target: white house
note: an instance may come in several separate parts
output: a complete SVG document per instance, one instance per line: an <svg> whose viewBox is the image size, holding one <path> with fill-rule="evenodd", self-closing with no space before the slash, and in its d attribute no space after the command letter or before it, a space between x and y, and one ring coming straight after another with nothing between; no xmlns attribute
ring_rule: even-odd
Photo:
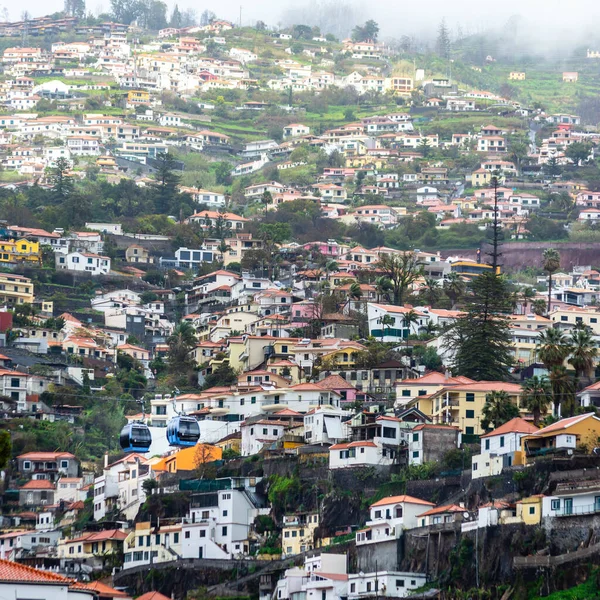
<svg viewBox="0 0 600 600"><path fill-rule="evenodd" d="M94 480L94 495L93 500L94 520L97 521L103 518L113 509L117 509L125 514L127 518L132 519L137 515L140 504L144 502L146 494L142 485L144 481L150 477L150 469L144 456L137 453L127 455L121 459L109 465L106 454L103 474Z"/></svg>
<svg viewBox="0 0 600 600"><path fill-rule="evenodd" d="M373 465L390 465L394 463L394 458L390 455L384 456L384 449L376 444L372 441L353 441L355 442L340 443L330 446L329 451L329 469L335 469L353 467L359 467Z"/></svg>
<svg viewBox="0 0 600 600"><path fill-rule="evenodd" d="M539 428L519 417L516 417L494 430L481 436L481 454L472 456L472 479L478 478L499 475L504 467L512 465L514 453L521 450L521 439L525 436L536 432Z"/></svg>
<svg viewBox="0 0 600 600"><path fill-rule="evenodd" d="M90 253L80 252L72 252L65 254L55 254L56 269L90 273L93 276L106 275L111 271L111 259L108 257Z"/></svg>
<svg viewBox="0 0 600 600"><path fill-rule="evenodd" d="M369 332L370 335L384 342L398 343L406 339L412 334L418 335L419 331L425 328L429 320L429 316L419 311L405 307L372 303L367 303L367 313ZM415 321L406 326L407 313L415 317Z"/></svg>
<svg viewBox="0 0 600 600"><path fill-rule="evenodd" d="M365 597L381 596L387 598L405 598L411 594L414 590L423 586L427 581L427 575L423 573L402 572L388 571L366 573L349 574L348 579L348 598L354 600Z"/></svg>
<svg viewBox="0 0 600 600"><path fill-rule="evenodd" d="M345 413L341 409L331 406L320 406L308 412L304 415L304 437L307 444L335 444L346 437L343 430L342 423L342 419Z"/></svg>
<svg viewBox="0 0 600 600"><path fill-rule="evenodd" d="M77 581L52 572L36 569L29 566L3 560L0 560L0 567L2 575L0 583L0 597L13 599L30 598L49 600L94 600L97 596L96 590Z"/></svg>
<svg viewBox="0 0 600 600"><path fill-rule="evenodd" d="M302 136L309 135L310 133L310 128L302 124L295 123L285 126L283 129L283 138L285 139Z"/></svg>
<svg viewBox="0 0 600 600"><path fill-rule="evenodd" d="M250 551L248 537L251 525L259 514L268 514L268 509L259 508L254 492L255 483L245 478L235 480L227 478L215 480L217 485L222 488L218 491L196 492L192 494L190 510L182 523L182 537L181 554L182 558L230 559L247 555Z"/></svg>
<svg viewBox="0 0 600 600"><path fill-rule="evenodd" d="M241 424L241 456L250 456L256 454L266 446L275 442L283 436L288 423L281 421L274 421L266 419L262 419L257 421L246 421Z"/></svg>
<svg viewBox="0 0 600 600"><path fill-rule="evenodd" d="M356 545L362 545L393 540L401 537L403 529L411 529L418 526L418 516L435 504L407 495L402 495L382 499L370 506L370 520L366 522L366 527L356 532Z"/></svg>

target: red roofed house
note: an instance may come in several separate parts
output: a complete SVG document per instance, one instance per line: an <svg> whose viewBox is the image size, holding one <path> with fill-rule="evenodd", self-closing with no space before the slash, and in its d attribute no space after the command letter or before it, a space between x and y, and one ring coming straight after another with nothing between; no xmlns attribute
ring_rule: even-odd
<svg viewBox="0 0 600 600"><path fill-rule="evenodd" d="M49 479L39 479L35 480L31 480L19 488L19 505L23 507L29 507L50 505L54 503L54 496L56 489L54 484Z"/></svg>
<svg viewBox="0 0 600 600"><path fill-rule="evenodd" d="M385 448L380 447L371 440L365 440L346 443L338 443L329 447L329 469L335 469L353 467L376 466L386 466L394 464L396 458L390 453L386 452L386 457L383 453Z"/></svg>
<svg viewBox="0 0 600 600"><path fill-rule="evenodd" d="M600 419L592 412L563 419L531 434L521 437L521 452L528 457L547 454L563 453L572 454L574 450L584 445L591 444L597 445L600 438Z"/></svg>
<svg viewBox="0 0 600 600"><path fill-rule="evenodd" d="M472 479L476 478L499 475L504 467L520 464L521 439L527 435L537 432L538 428L531 423L519 417L516 417L494 430L481 436L481 454L472 456Z"/></svg>
<svg viewBox="0 0 600 600"><path fill-rule="evenodd" d="M44 473L43 477L52 480L57 479L59 475L69 477L74 477L78 476L79 462L73 454L66 452L28 452L17 456L17 467L19 472L24 475L29 476Z"/></svg>
<svg viewBox="0 0 600 600"><path fill-rule="evenodd" d="M423 423L414 427L410 436L408 451L408 464L415 465L423 464L427 462L440 462L446 453L459 447L461 443L461 433L458 427L446 425Z"/></svg>
<svg viewBox="0 0 600 600"><path fill-rule="evenodd" d="M145 594L142 594L144 595L138 597L137 600L171 600L171 599L163 595L158 592L149 592Z"/></svg>
<svg viewBox="0 0 600 600"><path fill-rule="evenodd" d="M458 519L456 518L464 512L465 508L454 504L441 506L429 510L419 515L418 516L419 526L424 527L424 526L437 525L445 523L452 523Z"/></svg>
<svg viewBox="0 0 600 600"><path fill-rule="evenodd" d="M102 566L106 557L122 552L125 538L127 538L127 532L116 529L110 529L97 532L86 532L75 538L59 540L58 547L58 556L62 559L84 559L93 566Z"/></svg>
<svg viewBox="0 0 600 600"><path fill-rule="evenodd" d="M382 498L370 506L370 520L366 522L366 528L356 531L356 546L372 543L395 540L401 537L403 530L418 527L418 517L423 511L433 507L433 503L406 495Z"/></svg>
<svg viewBox="0 0 600 600"><path fill-rule="evenodd" d="M10 561L0 560L0 597L9 599L32 598L42 598L46 600L96 600L97 596L95 591L86 586L66 577L54 573L36 569Z"/></svg>

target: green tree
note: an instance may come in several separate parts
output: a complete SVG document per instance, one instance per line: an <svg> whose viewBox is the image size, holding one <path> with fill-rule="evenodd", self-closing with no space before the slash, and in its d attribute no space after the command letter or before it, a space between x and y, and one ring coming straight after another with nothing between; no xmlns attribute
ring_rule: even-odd
<svg viewBox="0 0 600 600"><path fill-rule="evenodd" d="M543 316L546 314L547 306L547 302L540 298L538 298L532 301L531 308L533 313L539 316Z"/></svg>
<svg viewBox="0 0 600 600"><path fill-rule="evenodd" d="M378 262L377 267L390 282L393 295L393 304L398 306L403 304L408 291L413 283L423 275L423 265L415 252L406 252L401 254L381 254Z"/></svg>
<svg viewBox="0 0 600 600"><path fill-rule="evenodd" d="M438 28L438 35L436 41L436 53L442 58L446 60L450 59L450 47L451 49L450 35L444 19L442 19Z"/></svg>
<svg viewBox="0 0 600 600"><path fill-rule="evenodd" d="M486 401L482 410L482 414L481 427L486 430L490 429L490 424L494 430L514 418L519 416L519 409L517 405L513 403L509 395L506 391L492 391L486 395Z"/></svg>
<svg viewBox="0 0 600 600"><path fill-rule="evenodd" d="M456 319L446 332L448 346L454 352L453 371L457 374L477 380L505 380L513 363L512 348L512 338L507 316L511 308L511 294L504 276L490 271L475 277L471 284L471 294L466 298L465 314Z"/></svg>
<svg viewBox="0 0 600 600"><path fill-rule="evenodd" d="M360 26L355 26L352 32L352 40L356 42L360 42L371 41L376 42L378 37L379 31L379 26L377 22L373 20L368 20L364 25Z"/></svg>
<svg viewBox="0 0 600 600"><path fill-rule="evenodd" d="M552 289L552 276L560 267L560 253L555 249L549 248L543 251L543 268L546 273L548 273L548 300L547 313L549 314L551 309Z"/></svg>
<svg viewBox="0 0 600 600"><path fill-rule="evenodd" d="M237 375L233 368L229 364L228 362L223 362L211 373L206 376L203 386L203 389L208 389L217 386L227 386L235 384L237 381Z"/></svg>
<svg viewBox="0 0 600 600"><path fill-rule="evenodd" d="M564 361L567 359L571 352L569 341L561 330L553 327L548 327L539 334L537 345L537 356L549 371L555 367L563 366Z"/></svg>
<svg viewBox="0 0 600 600"><path fill-rule="evenodd" d="M575 165L579 165L584 162L585 162L590 158L592 147L590 144L582 142L573 142L567 146L565 152L565 156L571 160L572 160Z"/></svg>
<svg viewBox="0 0 600 600"><path fill-rule="evenodd" d="M560 177L562 171L561 166L556 155L552 155L548 160L544 166L544 171L549 177L556 178Z"/></svg>
<svg viewBox="0 0 600 600"><path fill-rule="evenodd" d="M576 373L577 383L583 378L590 379L593 373L598 355L598 350L594 343L593 334L589 327L583 328L576 328L571 331L570 341L571 353L568 362L572 365Z"/></svg>
<svg viewBox="0 0 600 600"><path fill-rule="evenodd" d="M444 292L449 299L452 305L453 309L466 293L466 285L461 276L455 272L451 272L444 278L443 287Z"/></svg>
<svg viewBox="0 0 600 600"><path fill-rule="evenodd" d="M51 195L54 203L59 205L65 203L70 196L74 193L74 182L72 177L70 174L70 165L67 159L62 157L57 159L54 167L50 169L49 179L51 184Z"/></svg>
<svg viewBox="0 0 600 600"><path fill-rule="evenodd" d="M175 328L172 333L167 339L167 343L169 347L168 356L168 367L170 373L178 375L187 373L194 367L190 352L195 346L197 342L194 329L192 325L185 321L181 321Z"/></svg>
<svg viewBox="0 0 600 600"><path fill-rule="evenodd" d="M178 194L178 188L180 177L175 172L175 158L169 153L162 153L156 156L158 163L156 177L157 182L153 186L155 209L158 214L169 214L175 204L175 200Z"/></svg>
<svg viewBox="0 0 600 600"><path fill-rule="evenodd" d="M532 413L534 425L539 426L541 416L546 414L549 406L552 401L552 391L550 383L546 377L540 377L534 376L524 382L522 390L522 404L526 409Z"/></svg>
<svg viewBox="0 0 600 600"><path fill-rule="evenodd" d="M0 469L3 469L7 466L12 454L12 445L10 432L6 430L2 430L0 433Z"/></svg>

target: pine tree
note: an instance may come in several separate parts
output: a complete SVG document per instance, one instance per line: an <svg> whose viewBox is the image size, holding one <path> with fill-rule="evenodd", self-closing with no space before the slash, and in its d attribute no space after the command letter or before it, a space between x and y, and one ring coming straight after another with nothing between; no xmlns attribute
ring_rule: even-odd
<svg viewBox="0 0 600 600"><path fill-rule="evenodd" d="M169 214L169 210L173 205L178 193L177 189L180 178L174 171L175 165L175 161L169 153L156 155L158 163L156 177L157 183L153 186L155 206L155 209L158 214Z"/></svg>
<svg viewBox="0 0 600 600"><path fill-rule="evenodd" d="M466 307L464 316L459 317L446 332L448 346L454 352L453 369L456 374L479 380L503 380L507 378L513 359L511 350L512 344L508 315L511 311L511 294L505 277L500 274L499 263L501 239L496 215L493 230L492 249L489 255L489 263L492 268L476 277L471 283L470 294L465 301ZM497 208L497 192L494 199ZM498 182L494 182L496 190Z"/></svg>
<svg viewBox="0 0 600 600"><path fill-rule="evenodd" d="M448 60L450 57L450 38L449 31L447 27L444 19L442 19L438 29L438 36L436 42L436 51L439 56L444 59Z"/></svg>

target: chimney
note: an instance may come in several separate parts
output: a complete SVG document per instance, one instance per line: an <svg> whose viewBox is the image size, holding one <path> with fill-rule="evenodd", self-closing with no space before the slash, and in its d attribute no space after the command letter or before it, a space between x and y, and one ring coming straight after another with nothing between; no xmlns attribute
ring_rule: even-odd
<svg viewBox="0 0 600 600"><path fill-rule="evenodd" d="M104 457L104 468L106 469L108 466L109 455L108 451L106 451Z"/></svg>

